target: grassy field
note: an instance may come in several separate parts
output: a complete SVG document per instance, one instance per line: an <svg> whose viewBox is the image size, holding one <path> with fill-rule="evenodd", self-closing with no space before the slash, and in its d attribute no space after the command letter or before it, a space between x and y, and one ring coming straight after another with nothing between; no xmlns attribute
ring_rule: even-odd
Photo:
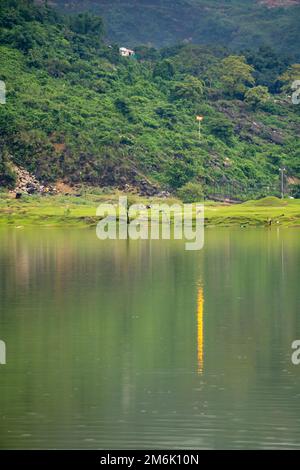
<svg viewBox="0 0 300 470"><path fill-rule="evenodd" d="M95 195L90 194L80 197L57 195L59 196L24 196L19 200L13 199L8 193L0 193L0 225L9 225L18 228L29 225L50 227L61 226L73 226L80 227L95 226L100 219L96 214L97 207L102 203L118 204L118 198L121 193ZM267 226L300 227L300 200L282 200L271 197L256 201L251 201L241 204L231 205L205 201L205 218L206 226L238 226L244 228L248 227ZM129 203L146 204L161 203L168 204L181 203L175 199L162 200L153 198L147 199L132 195L128 197Z"/></svg>

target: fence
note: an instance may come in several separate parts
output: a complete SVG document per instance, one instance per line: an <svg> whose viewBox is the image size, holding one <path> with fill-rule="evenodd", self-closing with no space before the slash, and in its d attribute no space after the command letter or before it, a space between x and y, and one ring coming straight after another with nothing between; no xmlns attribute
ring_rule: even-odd
<svg viewBox="0 0 300 470"><path fill-rule="evenodd" d="M231 184L229 183L210 186L206 192L206 199L210 199L219 201L228 200L234 202L242 202L246 200L253 199L257 199L269 196L281 197L281 192L280 183L267 186L267 185L254 184L250 185L244 185L235 182ZM287 186L285 189L285 195L289 195L289 189Z"/></svg>

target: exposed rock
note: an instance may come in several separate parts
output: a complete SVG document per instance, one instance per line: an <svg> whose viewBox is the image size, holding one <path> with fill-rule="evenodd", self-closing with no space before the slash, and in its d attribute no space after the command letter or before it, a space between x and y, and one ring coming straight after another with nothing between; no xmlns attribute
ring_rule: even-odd
<svg viewBox="0 0 300 470"><path fill-rule="evenodd" d="M82 185L71 184L66 181L59 181L54 185L44 185L37 179L35 175L18 166L14 165L13 168L17 176L17 180L15 188L12 192L14 194L18 193L31 195L36 194L59 194L76 196L80 197L82 190ZM135 193L148 197L158 196L159 197L169 197L170 193L166 191L162 191L160 187L156 184L147 179L148 178L134 169L124 174L120 174L117 180L113 184L108 186L111 188L115 187L126 192Z"/></svg>
<svg viewBox="0 0 300 470"><path fill-rule="evenodd" d="M168 191L162 191L158 193L157 196L157 197L162 198L167 198L171 196L171 193Z"/></svg>
<svg viewBox="0 0 300 470"><path fill-rule="evenodd" d="M80 192L80 189L83 189L79 186L81 185L76 186L72 186L67 183L68 182L61 181L57 181L55 185L55 190L56 188L57 193L67 195L67 194L76 195L76 193Z"/></svg>
<svg viewBox="0 0 300 470"><path fill-rule="evenodd" d="M143 196L151 197L152 196L157 196L161 191L158 185L154 183L149 180L142 174L137 171L138 170L133 169L125 175L123 175L119 178L116 186L120 189L131 192L136 192Z"/></svg>
<svg viewBox="0 0 300 470"><path fill-rule="evenodd" d="M217 105L217 109L233 122L235 126L234 130L241 140L244 140L252 143L257 141L257 138L279 145L284 145L284 136L281 130L267 125L261 122L254 121L251 117L251 114L246 112L245 104L242 102L236 102L236 106L232 108L231 104L226 105L226 104Z"/></svg>
<svg viewBox="0 0 300 470"><path fill-rule="evenodd" d="M40 183L37 178L33 174L22 168L18 166L14 165L13 169L16 174L17 178L15 189L13 192L17 194L28 194L30 195L38 193L41 194L56 194L56 189L51 186L46 186Z"/></svg>

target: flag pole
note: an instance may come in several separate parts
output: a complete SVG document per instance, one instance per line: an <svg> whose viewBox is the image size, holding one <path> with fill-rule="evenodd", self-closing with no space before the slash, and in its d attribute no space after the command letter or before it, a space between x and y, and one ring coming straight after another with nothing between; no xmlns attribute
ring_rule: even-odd
<svg viewBox="0 0 300 470"><path fill-rule="evenodd" d="M201 124L204 118L203 116L197 115L196 117L196 121L197 120L199 125L198 130L199 137L199 141L201 141Z"/></svg>

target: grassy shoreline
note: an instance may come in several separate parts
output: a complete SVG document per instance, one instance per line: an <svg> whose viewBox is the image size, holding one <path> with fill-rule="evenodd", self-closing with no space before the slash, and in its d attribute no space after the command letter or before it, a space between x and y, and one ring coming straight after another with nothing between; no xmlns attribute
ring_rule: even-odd
<svg viewBox="0 0 300 470"><path fill-rule="evenodd" d="M118 204L118 199L121 193L101 195L90 194L80 197L57 195L59 196L25 196L18 200L14 199L7 193L0 193L0 226L10 226L18 228L25 226L35 226L54 227L61 226L86 227L95 226L100 219L96 214L97 207L102 203ZM210 227L228 227L233 226L245 228L250 227L300 227L300 200L281 200L271 197L256 201L250 201L240 204L227 204L205 201L205 226ZM128 195L129 204L149 204L158 203L169 204L180 203L177 199L170 199L144 198L134 195Z"/></svg>

